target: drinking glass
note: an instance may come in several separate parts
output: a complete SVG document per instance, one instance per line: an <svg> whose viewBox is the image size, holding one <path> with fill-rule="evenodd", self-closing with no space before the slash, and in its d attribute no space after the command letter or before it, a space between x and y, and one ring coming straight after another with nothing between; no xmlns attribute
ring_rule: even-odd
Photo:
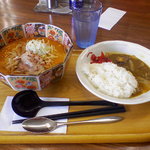
<svg viewBox="0 0 150 150"><path fill-rule="evenodd" d="M89 46L93 45L95 43L98 27L99 22L101 13L102 11L102 3L98 0L90 0L89 2L85 2L81 8L78 8L74 6L72 7L73 23L74 30L76 38L76 42L79 47L82 48L87 48Z"/></svg>

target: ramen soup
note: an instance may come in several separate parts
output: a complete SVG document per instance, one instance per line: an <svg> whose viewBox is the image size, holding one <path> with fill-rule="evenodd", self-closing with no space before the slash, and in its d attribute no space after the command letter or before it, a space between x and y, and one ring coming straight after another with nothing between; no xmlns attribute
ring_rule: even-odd
<svg viewBox="0 0 150 150"><path fill-rule="evenodd" d="M34 38L22 39L12 42L5 46L0 50L0 69L3 74L16 75L37 75L43 72L48 69L52 68L54 66L63 62L66 56L65 47L61 44L56 41L51 40L47 38L41 37L37 37L39 38Z"/></svg>
<svg viewBox="0 0 150 150"><path fill-rule="evenodd" d="M142 61L136 57L134 56L122 54L106 53L106 55L110 60L111 58L111 61L119 66L126 68L128 71L132 72L132 73L135 77L138 82L138 87L136 91L132 96L136 96L146 92L150 90L150 67L148 66Z"/></svg>

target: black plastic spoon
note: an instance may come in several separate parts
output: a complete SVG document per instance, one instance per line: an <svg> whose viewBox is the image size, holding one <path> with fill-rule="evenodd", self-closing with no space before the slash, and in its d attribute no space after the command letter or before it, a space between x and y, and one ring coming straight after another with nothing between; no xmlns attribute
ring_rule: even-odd
<svg viewBox="0 0 150 150"><path fill-rule="evenodd" d="M12 101L12 108L16 114L17 114L23 117L32 117L36 116L37 113L41 108L49 106L64 106L81 105L94 105L111 106L117 106L117 104L109 102L103 100L93 101L44 101L40 99L35 91L29 90L25 90L20 92L15 95Z"/></svg>

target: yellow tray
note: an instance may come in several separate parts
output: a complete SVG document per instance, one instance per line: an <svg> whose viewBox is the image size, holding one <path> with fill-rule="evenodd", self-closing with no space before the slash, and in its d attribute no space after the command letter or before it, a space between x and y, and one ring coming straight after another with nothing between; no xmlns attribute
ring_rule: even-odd
<svg viewBox="0 0 150 150"><path fill-rule="evenodd" d="M150 142L150 112L149 114L150 103L144 103L144 104L125 106L128 112L116 114L122 116L126 119L120 122L109 124L92 124L76 125L68 126L67 134L53 134L37 135L29 133L17 132L8 132L0 131L0 144L15 144L20 143L18 144L32 143L36 144L47 143L126 143L133 142L131 143L138 142ZM81 51L74 51L66 67L65 73L63 78L59 81L41 91L37 92L39 96L48 97L67 97L71 100L98 100L98 98L89 92L82 86L78 80L76 75L75 70L76 61ZM0 98L0 107L2 107L7 96L14 96L17 92L13 90L4 84L0 83L0 89L1 93ZM71 106L69 111L75 111L89 108L93 108L95 106L84 106L84 108L80 106ZM72 119L68 120L71 121L86 119L100 117L98 116L94 117L88 117ZM106 115L100 115L103 116L108 116Z"/></svg>

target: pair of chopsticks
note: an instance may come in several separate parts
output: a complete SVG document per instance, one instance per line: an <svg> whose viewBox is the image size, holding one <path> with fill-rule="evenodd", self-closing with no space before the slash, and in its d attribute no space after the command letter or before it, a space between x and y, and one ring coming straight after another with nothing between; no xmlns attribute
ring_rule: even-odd
<svg viewBox="0 0 150 150"><path fill-rule="evenodd" d="M99 115L112 114L117 113L126 112L126 110L124 106L122 105L120 105L114 104L114 106L112 102L112 106L109 106L102 108L91 109L80 111L71 112L67 113L63 113L51 115L41 116L44 117L54 120L62 119L66 119L80 117L94 116ZM21 119L19 120L14 120L13 119L12 124L16 124L21 123L27 119Z"/></svg>

